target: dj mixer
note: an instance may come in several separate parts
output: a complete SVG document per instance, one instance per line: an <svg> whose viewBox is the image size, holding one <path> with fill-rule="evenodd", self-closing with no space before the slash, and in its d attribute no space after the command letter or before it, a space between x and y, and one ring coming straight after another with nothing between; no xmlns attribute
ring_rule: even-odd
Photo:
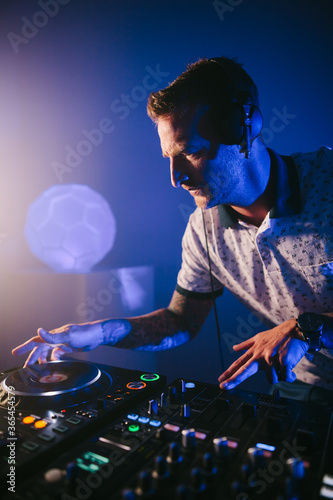
<svg viewBox="0 0 333 500"><path fill-rule="evenodd" d="M333 447L332 408L304 403L280 397L277 390L272 395L236 390L226 392L213 385L190 380L179 379L167 386L165 377L154 374L77 361L59 361L19 369L2 374L0 395L1 447L0 477L3 490L2 498L17 500L86 500L90 499L121 500L200 500L311 500L333 498Z"/></svg>

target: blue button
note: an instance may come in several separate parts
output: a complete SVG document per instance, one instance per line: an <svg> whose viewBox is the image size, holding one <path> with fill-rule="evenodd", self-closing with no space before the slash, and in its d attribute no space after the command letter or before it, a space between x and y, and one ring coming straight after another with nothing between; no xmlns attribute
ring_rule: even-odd
<svg viewBox="0 0 333 500"><path fill-rule="evenodd" d="M150 420L150 425L154 426L155 427L159 427L161 425L161 421L155 420Z"/></svg>
<svg viewBox="0 0 333 500"><path fill-rule="evenodd" d="M145 424L149 422L149 418L147 417L142 416L140 417L139 417L138 421L141 423Z"/></svg>
<svg viewBox="0 0 333 500"><path fill-rule="evenodd" d="M127 418L131 420L137 420L139 416L137 414L131 413L127 415Z"/></svg>

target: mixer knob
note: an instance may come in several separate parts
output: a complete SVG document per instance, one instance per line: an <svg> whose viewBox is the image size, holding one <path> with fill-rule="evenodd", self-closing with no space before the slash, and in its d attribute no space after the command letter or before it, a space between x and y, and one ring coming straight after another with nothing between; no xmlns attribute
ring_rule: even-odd
<svg viewBox="0 0 333 500"><path fill-rule="evenodd" d="M165 393L161 393L160 400L160 407L163 408L166 406L166 398Z"/></svg>
<svg viewBox="0 0 333 500"><path fill-rule="evenodd" d="M256 470L260 468L265 468L266 463L267 461L264 455L264 450L254 447L252 447L247 450L247 462L252 470Z"/></svg>
<svg viewBox="0 0 333 500"><path fill-rule="evenodd" d="M296 479L303 479L305 474L305 465L303 460L296 458L289 458L287 461L288 471L289 469L290 476Z"/></svg>
<svg viewBox="0 0 333 500"><path fill-rule="evenodd" d="M168 395L169 403L175 403L177 398L176 397L176 387L174 386L169 386L168 391Z"/></svg>
<svg viewBox="0 0 333 500"><path fill-rule="evenodd" d="M194 428L189 428L191 429L184 429L182 432L182 447L188 451L192 451L195 449L196 445L196 439L195 432L196 432Z"/></svg>
<svg viewBox="0 0 333 500"><path fill-rule="evenodd" d="M155 495L155 491L153 487L152 475L150 471L142 471L139 475L138 486L135 491L138 497L152 497Z"/></svg>
<svg viewBox="0 0 333 500"><path fill-rule="evenodd" d="M65 475L65 471L57 468L52 468L54 469L50 469L44 473L44 480L48 483L54 483L59 481L62 480Z"/></svg>
<svg viewBox="0 0 333 500"><path fill-rule="evenodd" d="M180 449L178 444L174 442L172 442L169 446L169 451L167 459L167 461L172 462L177 462L182 460L180 452Z"/></svg>
<svg viewBox="0 0 333 500"><path fill-rule="evenodd" d="M154 467L154 471L156 476L161 477L166 477L170 474L168 472L166 459L162 456L157 456L156 458L155 456Z"/></svg>
<svg viewBox="0 0 333 500"><path fill-rule="evenodd" d="M198 468L193 468L191 472L191 482L192 490L197 498L198 494L203 494L206 490L206 485L203 479L203 475L201 470Z"/></svg>
<svg viewBox="0 0 333 500"><path fill-rule="evenodd" d="M169 446L168 457L167 455L166 461L168 465L170 472L174 474L178 475L181 466L183 461L183 457L182 457L180 452L180 448L178 444L174 442L171 442Z"/></svg>
<svg viewBox="0 0 333 500"><path fill-rule="evenodd" d="M155 435L155 438L165 443L169 441L168 433L167 429L166 429L163 427L159 427Z"/></svg>
<svg viewBox="0 0 333 500"><path fill-rule="evenodd" d="M158 411L158 403L157 401L153 399L154 400L150 400L148 404L148 415L153 416L153 415L157 415Z"/></svg>
<svg viewBox="0 0 333 500"><path fill-rule="evenodd" d="M192 500L193 498L193 496L190 490L187 486L183 485L179 485L176 490L176 500Z"/></svg>
<svg viewBox="0 0 333 500"><path fill-rule="evenodd" d="M222 460L226 459L229 455L228 438L226 437L221 437L219 438L215 438L213 441L214 449L216 458L220 460Z"/></svg>
<svg viewBox="0 0 333 500"><path fill-rule="evenodd" d="M180 415L181 417L186 418L190 418L190 408L188 404L182 404L181 406Z"/></svg>
<svg viewBox="0 0 333 500"><path fill-rule="evenodd" d="M170 475L169 472L166 459L162 456L156 456L154 462L154 469L152 473L153 478L158 481L168 479Z"/></svg>
<svg viewBox="0 0 333 500"><path fill-rule="evenodd" d="M76 462L73 461L68 463L67 462L65 474L66 475L67 483L69 488L75 488L77 484L76 479L78 478L80 469L79 468Z"/></svg>
<svg viewBox="0 0 333 500"><path fill-rule="evenodd" d="M202 460L203 465L203 469L206 477L211 477L209 478L215 477L216 473L217 473L217 469L214 464L214 460L211 454L209 453L205 453Z"/></svg>
<svg viewBox="0 0 333 500"><path fill-rule="evenodd" d="M289 475L285 482L286 492L286 496L287 500L297 500L301 497L303 498L304 491L302 491L303 484L303 480L305 475L305 468L303 460L296 458L291 458L287 460L287 466L289 471Z"/></svg>
<svg viewBox="0 0 333 500"><path fill-rule="evenodd" d="M122 492L122 500L136 500L138 498L134 490L131 490L127 489Z"/></svg>

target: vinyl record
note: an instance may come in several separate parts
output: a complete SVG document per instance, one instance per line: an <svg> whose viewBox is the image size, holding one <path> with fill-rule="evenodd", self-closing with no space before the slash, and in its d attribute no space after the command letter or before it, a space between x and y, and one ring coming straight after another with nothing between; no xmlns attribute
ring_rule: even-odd
<svg viewBox="0 0 333 500"><path fill-rule="evenodd" d="M56 361L38 365L31 365L20 369L8 375L2 383L4 390L13 394L23 396L54 396L71 392L88 387L98 381L101 376L101 372L98 367L92 364L75 361Z"/></svg>

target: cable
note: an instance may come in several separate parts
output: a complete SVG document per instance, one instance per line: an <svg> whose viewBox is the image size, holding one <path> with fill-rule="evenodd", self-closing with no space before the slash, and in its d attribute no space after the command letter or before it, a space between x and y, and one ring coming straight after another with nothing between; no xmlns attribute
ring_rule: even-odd
<svg viewBox="0 0 333 500"><path fill-rule="evenodd" d="M205 221L203 208L201 209L203 224L205 238L207 253L209 269L210 281L211 289L211 293L213 301L213 305L217 332L219 352L222 372L223 374L225 370L221 346L221 336L218 317L216 303L216 299L214 290L213 285L213 279L211 266L211 262L208 245L208 241Z"/></svg>

